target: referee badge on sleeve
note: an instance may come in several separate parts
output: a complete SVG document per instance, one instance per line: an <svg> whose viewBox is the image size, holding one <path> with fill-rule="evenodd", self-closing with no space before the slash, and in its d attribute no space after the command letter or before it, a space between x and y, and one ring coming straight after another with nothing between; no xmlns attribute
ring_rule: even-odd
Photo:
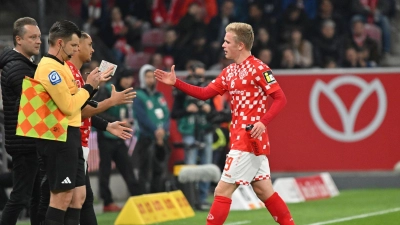
<svg viewBox="0 0 400 225"><path fill-rule="evenodd" d="M49 80L53 86L54 85L55 85L61 82L61 78L59 74L55 71L52 71L48 76Z"/></svg>
<svg viewBox="0 0 400 225"><path fill-rule="evenodd" d="M263 75L265 79L267 82L268 83L272 83L276 81L273 75L271 70L270 70L263 72Z"/></svg>

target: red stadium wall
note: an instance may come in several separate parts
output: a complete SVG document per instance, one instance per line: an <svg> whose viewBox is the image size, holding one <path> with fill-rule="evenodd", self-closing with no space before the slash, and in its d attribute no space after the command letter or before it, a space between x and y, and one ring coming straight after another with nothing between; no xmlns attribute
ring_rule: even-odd
<svg viewBox="0 0 400 225"><path fill-rule="evenodd" d="M277 171L305 171L328 170L391 170L400 159L400 118L399 114L400 108L398 97L400 93L398 86L400 82L400 69L386 70L338 70L334 72L324 73L301 74L297 75L281 72L276 77L287 97L288 103L283 112L268 126L271 142L271 152L270 161L271 169Z"/></svg>
<svg viewBox="0 0 400 225"><path fill-rule="evenodd" d="M400 103L398 99L400 95L400 68L393 69L345 70L314 70L274 71L277 79L285 93L289 103L280 114L272 121L268 127L271 143L270 167L272 171L319 171L324 170L335 171L380 170L391 170L400 159ZM171 88L159 84L159 89L166 94L168 103L172 104ZM176 126L171 128L171 139L179 141L180 135L176 131ZM173 156L183 160L182 150Z"/></svg>

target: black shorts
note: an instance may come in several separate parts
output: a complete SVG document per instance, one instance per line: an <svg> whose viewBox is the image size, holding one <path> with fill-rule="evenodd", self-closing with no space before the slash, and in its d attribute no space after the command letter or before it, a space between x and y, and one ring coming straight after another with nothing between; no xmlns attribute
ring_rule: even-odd
<svg viewBox="0 0 400 225"><path fill-rule="evenodd" d="M43 158L43 167L46 171L47 178L49 182L50 190L70 190L76 187L85 185L85 176L84 165L85 161L83 156L83 152L81 144L81 136L79 127L72 127L68 126L67 133L67 138L66 142L57 141L41 139L36 139L38 154Z"/></svg>

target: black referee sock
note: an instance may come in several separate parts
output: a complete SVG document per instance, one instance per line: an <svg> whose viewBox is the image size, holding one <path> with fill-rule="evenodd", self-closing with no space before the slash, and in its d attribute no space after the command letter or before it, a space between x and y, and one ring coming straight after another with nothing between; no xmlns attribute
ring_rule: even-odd
<svg viewBox="0 0 400 225"><path fill-rule="evenodd" d="M64 217L66 213L65 211L51 207L49 206L47 210L45 222L45 225L63 225L64 223Z"/></svg>
<svg viewBox="0 0 400 225"><path fill-rule="evenodd" d="M81 209L73 208L68 208L65 214L64 225L79 225L80 217L80 213Z"/></svg>

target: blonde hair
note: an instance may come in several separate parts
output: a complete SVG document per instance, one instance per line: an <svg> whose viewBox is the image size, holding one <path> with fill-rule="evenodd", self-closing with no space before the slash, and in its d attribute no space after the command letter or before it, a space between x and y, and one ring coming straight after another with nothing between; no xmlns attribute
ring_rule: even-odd
<svg viewBox="0 0 400 225"><path fill-rule="evenodd" d="M254 33L251 25L244 23L243 23L236 22L228 24L228 25L225 30L227 32L231 32L235 34L234 36L235 40L237 43L242 42L244 43L246 49L250 51L252 47L254 40Z"/></svg>

